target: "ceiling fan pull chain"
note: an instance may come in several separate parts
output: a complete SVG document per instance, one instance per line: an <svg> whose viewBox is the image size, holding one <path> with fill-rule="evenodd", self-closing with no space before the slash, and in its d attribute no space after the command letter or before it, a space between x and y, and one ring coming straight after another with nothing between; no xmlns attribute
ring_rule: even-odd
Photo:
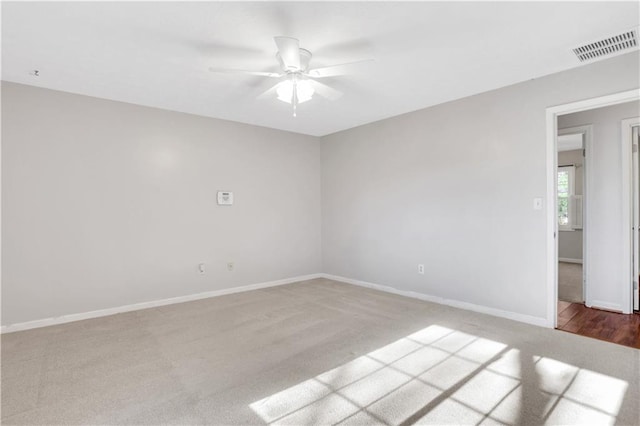
<svg viewBox="0 0 640 426"><path fill-rule="evenodd" d="M298 102L297 89L297 79L295 74L294 73L292 80L293 86L292 95L293 113L293 117L297 117L297 106Z"/></svg>

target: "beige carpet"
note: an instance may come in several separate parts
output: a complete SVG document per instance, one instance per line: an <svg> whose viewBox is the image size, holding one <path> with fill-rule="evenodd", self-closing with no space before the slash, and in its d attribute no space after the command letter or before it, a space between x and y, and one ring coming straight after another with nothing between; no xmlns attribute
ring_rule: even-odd
<svg viewBox="0 0 640 426"><path fill-rule="evenodd" d="M558 267L558 296L559 300L568 302L583 303L583 265L575 263L559 262Z"/></svg>
<svg viewBox="0 0 640 426"><path fill-rule="evenodd" d="M638 424L640 420L640 354L638 350L549 329L541 328L330 281L318 280L118 315L2 336L2 424L332 424L596 424Z"/></svg>

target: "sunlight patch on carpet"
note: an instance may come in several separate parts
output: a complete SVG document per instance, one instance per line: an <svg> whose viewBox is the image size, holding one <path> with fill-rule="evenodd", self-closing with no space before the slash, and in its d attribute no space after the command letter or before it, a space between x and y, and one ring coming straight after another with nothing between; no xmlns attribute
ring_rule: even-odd
<svg viewBox="0 0 640 426"><path fill-rule="evenodd" d="M514 424L530 422L549 424L593 423L606 424L614 423L627 388L627 382L545 357L525 355L519 350L503 343L437 325L432 325L306 381L250 404L250 408L269 425L334 424L489 424L493 423Z"/></svg>

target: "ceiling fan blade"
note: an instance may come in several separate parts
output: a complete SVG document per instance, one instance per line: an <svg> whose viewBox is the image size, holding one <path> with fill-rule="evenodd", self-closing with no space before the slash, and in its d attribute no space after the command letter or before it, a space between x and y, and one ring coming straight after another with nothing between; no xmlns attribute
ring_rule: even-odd
<svg viewBox="0 0 640 426"><path fill-rule="evenodd" d="M275 96L277 89L279 83L274 85L256 97L256 99L263 100L261 99L271 98L275 98Z"/></svg>
<svg viewBox="0 0 640 426"><path fill-rule="evenodd" d="M261 76L275 78L280 78L283 74L268 72L253 71L233 69L221 69L210 67L209 71L216 73L238 74L247 75Z"/></svg>
<svg viewBox="0 0 640 426"><path fill-rule="evenodd" d="M277 46L280 57L284 65L285 69L296 71L300 69L300 55L299 40L290 37L278 36L273 38Z"/></svg>
<svg viewBox="0 0 640 426"><path fill-rule="evenodd" d="M323 83L313 80L309 80L315 92L321 96L330 100L335 100L341 97L344 94L338 90L334 89Z"/></svg>
<svg viewBox="0 0 640 426"><path fill-rule="evenodd" d="M364 60L341 64L318 68L309 70L306 74L311 77L316 78L331 77L349 74L354 71L359 65L363 65L374 61L373 59Z"/></svg>

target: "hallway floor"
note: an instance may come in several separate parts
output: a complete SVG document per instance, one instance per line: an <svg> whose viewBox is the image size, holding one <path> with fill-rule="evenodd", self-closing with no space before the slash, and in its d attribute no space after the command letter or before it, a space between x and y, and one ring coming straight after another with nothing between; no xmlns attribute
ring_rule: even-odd
<svg viewBox="0 0 640 426"><path fill-rule="evenodd" d="M640 314L636 314L628 315L591 308L587 308L584 304L558 301L558 322L557 329L565 331L640 349Z"/></svg>
<svg viewBox="0 0 640 426"><path fill-rule="evenodd" d="M576 263L558 262L558 296L559 300L567 302L582 303L584 302L583 295L583 265Z"/></svg>

